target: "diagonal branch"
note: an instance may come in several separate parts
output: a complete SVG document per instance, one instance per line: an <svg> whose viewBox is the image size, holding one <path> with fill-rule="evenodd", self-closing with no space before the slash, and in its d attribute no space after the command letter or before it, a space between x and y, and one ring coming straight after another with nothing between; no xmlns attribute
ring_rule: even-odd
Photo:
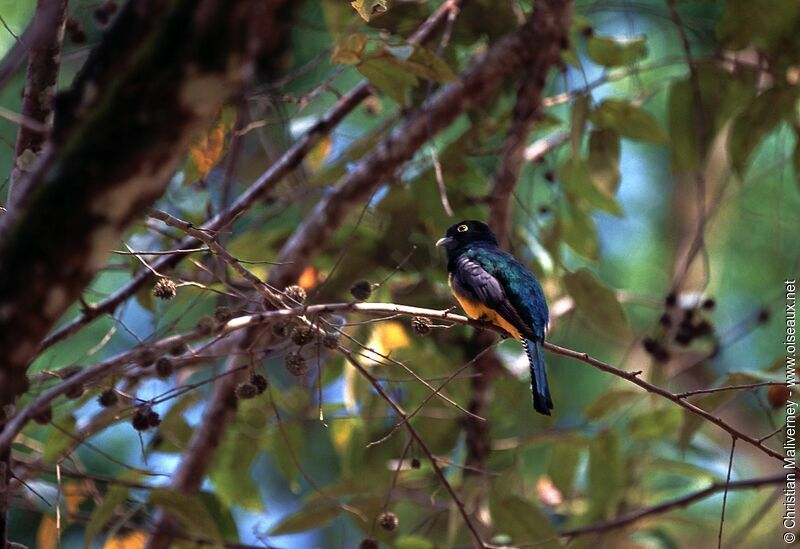
<svg viewBox="0 0 800 549"><path fill-rule="evenodd" d="M25 120L37 123L43 128L48 128L51 119L53 102L60 65L67 0L50 1L46 0L38 0L34 18L41 21L40 25L43 30L29 46L27 72L21 113ZM25 174L33 161L42 149L48 136L44 131L26 123L20 125L15 146L15 161L11 176L7 202L12 205L15 198L16 181Z"/></svg>
<svg viewBox="0 0 800 549"><path fill-rule="evenodd" d="M448 126L462 113L481 103L500 87L505 80L527 65L538 66L542 72L536 76L543 81L552 61L548 41L553 38L554 21L563 21L572 3L554 0L536 2L536 8L531 16L522 27L497 41L466 70L457 81L443 88L411 115L353 169L338 182L332 191L323 197L290 238L278 255L277 261L281 263L271 270L269 280L272 285L282 287L295 281L353 209L364 202L380 185L406 162L411 159L424 143ZM547 56L543 57L541 51L547 51Z"/></svg>
<svg viewBox="0 0 800 549"><path fill-rule="evenodd" d="M625 527L652 516L665 513L678 508L685 507L711 496L725 491L755 489L765 486L781 484L786 482L786 474L780 473L775 475L737 481L715 483L702 490L697 491L623 516L612 520L586 526L561 532L559 536L571 538L589 534L601 533Z"/></svg>
<svg viewBox="0 0 800 549"><path fill-rule="evenodd" d="M218 232L256 204L265 196L285 177L300 165L307 154L371 93L368 83L364 82L340 98L334 106L327 112L300 138L229 207L206 222L200 229ZM83 311L81 315L55 331L42 341L39 347L41 351L69 337L101 315L110 313L122 303L133 296L143 285L152 279L152 271L144 268L136 273L128 283L101 302ZM444 24L450 11L458 8L465 0L447 0L424 22L408 41L414 44L425 43ZM156 271L164 271L174 267L185 257L185 253L175 252L160 257L151 264ZM182 249L195 247L199 241L187 236L176 248Z"/></svg>
<svg viewBox="0 0 800 549"><path fill-rule="evenodd" d="M0 356L0 398L7 403L26 388L24 369L36 355L38 343L104 263L107 254L126 227L160 196L195 136L230 98L239 93L260 57L276 49L275 38L286 24L278 17L284 1L263 2L251 0L231 4L218 0L195 2L180 0L165 4L158 2L128 3L84 67L69 96L93 97L88 91L99 80L101 97L88 106L65 100L64 125L56 143L42 154L30 174L22 181L16 205L0 220L0 346L10 351ZM115 47L117 38L140 30L129 26L144 14L155 20L153 31L139 38L135 55L124 64L103 64L106 49Z"/></svg>

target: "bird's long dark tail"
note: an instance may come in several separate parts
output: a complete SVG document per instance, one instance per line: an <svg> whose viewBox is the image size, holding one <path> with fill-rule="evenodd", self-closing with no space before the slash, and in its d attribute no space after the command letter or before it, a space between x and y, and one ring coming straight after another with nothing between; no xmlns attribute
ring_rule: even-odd
<svg viewBox="0 0 800 549"><path fill-rule="evenodd" d="M549 389L545 367L543 349L540 342L527 339L522 339L522 344L528 357L530 365L531 387L534 409L541 414L548 415L553 408L553 404Z"/></svg>

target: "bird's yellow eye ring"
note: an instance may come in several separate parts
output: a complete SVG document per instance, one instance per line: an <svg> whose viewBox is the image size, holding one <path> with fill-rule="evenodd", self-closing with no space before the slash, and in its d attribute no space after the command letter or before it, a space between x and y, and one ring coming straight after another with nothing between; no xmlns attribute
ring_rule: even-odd
<svg viewBox="0 0 800 549"><path fill-rule="evenodd" d="M460 232L466 232L468 231L468 227L466 224L462 224L457 227L457 231Z"/></svg>

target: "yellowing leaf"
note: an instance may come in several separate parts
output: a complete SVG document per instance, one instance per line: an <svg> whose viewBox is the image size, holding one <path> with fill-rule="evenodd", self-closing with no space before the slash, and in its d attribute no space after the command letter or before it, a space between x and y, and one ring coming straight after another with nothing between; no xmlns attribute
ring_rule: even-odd
<svg viewBox="0 0 800 549"><path fill-rule="evenodd" d="M306 164L311 172L317 172L322 166L329 154L332 147L331 145L332 141L329 133L317 143L309 152L306 158Z"/></svg>
<svg viewBox="0 0 800 549"><path fill-rule="evenodd" d="M388 8L387 4L387 0L356 0L351 2L351 5L365 21L369 22L372 16L386 12Z"/></svg>
<svg viewBox="0 0 800 549"><path fill-rule="evenodd" d="M407 346L410 341L408 335L400 322L392 321L379 323L373 331L369 346L381 355L387 355L397 349Z"/></svg>
<svg viewBox="0 0 800 549"><path fill-rule="evenodd" d="M103 549L140 549L145 547L148 538L144 532L138 531L134 531L123 535L117 535L110 538L104 544Z"/></svg>
<svg viewBox="0 0 800 549"><path fill-rule="evenodd" d="M367 41L367 36L362 33L355 33L349 35L338 41L332 54L331 60L333 63L348 64L353 64L359 61L364 52Z"/></svg>
<svg viewBox="0 0 800 549"><path fill-rule="evenodd" d="M307 266L301 275L298 280L298 285L307 290L312 288L316 285L317 281L317 274L316 270L312 266Z"/></svg>
<svg viewBox="0 0 800 549"><path fill-rule="evenodd" d="M55 518L49 515L43 515L38 528L36 537L37 543L37 547L41 549L52 549L56 548L58 544L57 541L58 532L56 526L56 522Z"/></svg>
<svg viewBox="0 0 800 549"><path fill-rule="evenodd" d="M62 489L62 497L65 501L68 514L72 515L78 512L79 505L86 498L86 490L82 482L65 484Z"/></svg>
<svg viewBox="0 0 800 549"><path fill-rule="evenodd" d="M222 155L224 148L225 126L224 122L220 121L217 125L205 134L201 138L190 150L190 158L201 178L206 177L211 170L217 163Z"/></svg>
<svg viewBox="0 0 800 549"><path fill-rule="evenodd" d="M339 454L343 454L347 448L353 435L354 430L353 421L335 421L330 424L331 438L334 446Z"/></svg>

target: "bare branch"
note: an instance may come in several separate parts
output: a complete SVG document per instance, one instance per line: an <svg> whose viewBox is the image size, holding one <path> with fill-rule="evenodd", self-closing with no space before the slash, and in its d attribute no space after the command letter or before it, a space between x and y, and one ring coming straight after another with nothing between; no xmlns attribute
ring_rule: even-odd
<svg viewBox="0 0 800 549"><path fill-rule="evenodd" d="M782 484L786 482L786 475L781 473L775 475L738 481L715 483L704 489L638 511L612 520L561 532L560 536L570 538L589 534L600 533L624 527L635 523L641 520L679 508L684 507L726 490L743 490L759 488L763 486Z"/></svg>
<svg viewBox="0 0 800 549"><path fill-rule="evenodd" d="M50 126L54 96L61 58L67 0L50 1L46 0L38 0L34 17L42 21L40 26L43 30L29 46L27 74L22 107L22 116L25 120L34 122L46 129ZM45 131L35 130L28 124L21 124L18 131L15 149L15 161L11 176L7 201L11 209L15 198L16 182L28 169L42 149L48 136Z"/></svg>
<svg viewBox="0 0 800 549"><path fill-rule="evenodd" d="M368 314L418 316L472 326L479 329L491 331L508 336L501 328L454 313L449 309L439 310L388 303L331 303L286 309L273 310L234 318L218 328L217 337L279 319L319 316L328 313L363 313ZM673 402L692 413L716 425L733 436L755 447L766 454L782 462L783 456L765 445L760 441L742 432L718 417L686 401L679 396L640 378L640 372L629 372L617 368L583 353L545 342L544 347L551 352L577 360L630 382L650 392ZM70 387L95 381L134 361L139 349L135 349L86 368L43 393L13 417L0 435L0 451L8 447L15 436L27 422L57 397L65 393ZM181 342L196 341L208 336L201 331L195 330L183 335L173 335L157 341L145 347L163 354Z"/></svg>
<svg viewBox="0 0 800 549"><path fill-rule="evenodd" d="M343 222L354 207L363 203L380 184L412 157L423 144L446 127L463 112L479 104L499 87L504 80L524 67L532 64L542 70L536 77L544 79L552 61L546 41L552 37L553 21L563 20L572 3L552 0L537 3L533 14L520 29L498 40L465 71L457 81L443 88L411 115L354 168L337 183L333 191L325 195L290 238L278 255L278 261L285 263L271 270L269 281L275 286L282 287L295 281L328 239ZM542 48L528 48L530 44L541 44ZM547 51L547 56L539 55L542 50Z"/></svg>
<svg viewBox="0 0 800 549"><path fill-rule="evenodd" d="M249 0L235 5L217 0L206 0L200 3L167 3L170 7L162 14L158 2L127 3L86 64L58 113L53 145L43 152L29 176L21 180L16 205L0 220L0 311L0 345L9 350L0 361L0 397L7 403L26 388L24 369L36 355L38 343L100 268L122 231L160 195L197 133L242 86L253 72L257 58L277 47L274 42L285 22L276 17L283 0L264 2ZM104 63L120 36L128 38L135 33L140 53L126 63ZM142 36L136 22L141 18L154 20L152 32ZM165 59L161 53L167 48L173 53ZM95 98L87 89L98 91Z"/></svg>
<svg viewBox="0 0 800 549"><path fill-rule="evenodd" d="M327 112L299 139L228 208L207 221L200 229L205 230L220 230L257 203L287 175L300 165L309 151L365 99L370 96L370 88L367 82L363 82L346 94ZM147 282L152 279L152 273L147 269L141 269L132 277L131 281L101 302L83 311L80 316L55 331L42 341L39 347L39 352L70 336L99 316L110 312L132 296ZM464 0L447 0L431 15L409 39L410 43L425 43L445 22L451 9L457 9ZM161 257L152 263L153 268L160 271L174 267L185 257L185 253L175 253ZM179 243L178 248L193 248L199 243L194 238L188 237Z"/></svg>

